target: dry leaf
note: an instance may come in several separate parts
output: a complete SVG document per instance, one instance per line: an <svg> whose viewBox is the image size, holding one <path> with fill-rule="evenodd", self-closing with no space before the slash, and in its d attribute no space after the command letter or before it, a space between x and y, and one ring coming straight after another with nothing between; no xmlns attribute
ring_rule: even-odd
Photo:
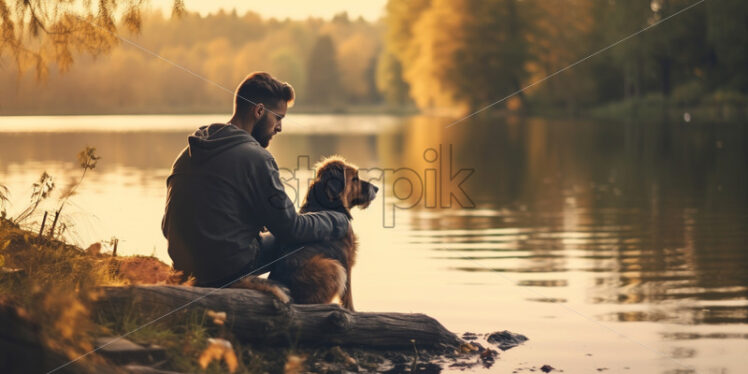
<svg viewBox="0 0 748 374"><path fill-rule="evenodd" d="M233 349L231 349L224 352L223 358L227 365L230 373L231 373L235 372L238 366L238 359Z"/></svg>
<svg viewBox="0 0 748 374"><path fill-rule="evenodd" d="M298 374L304 372L304 366L305 358L306 357L292 354L287 355L287 360L284 367L284 374Z"/></svg>
<svg viewBox="0 0 748 374"><path fill-rule="evenodd" d="M460 351L463 353L469 353L474 351L478 351L478 347L470 343L465 343L460 346Z"/></svg>
<svg viewBox="0 0 748 374"><path fill-rule="evenodd" d="M231 343L226 340L218 338L208 338L209 346L203 351L198 360L199 365L204 369L214 360L223 360L226 364L230 373L235 372L238 366L238 360L231 344Z"/></svg>
<svg viewBox="0 0 748 374"><path fill-rule="evenodd" d="M208 317L212 318L213 319L213 323L217 325L224 325L224 324L226 320L227 316L226 312L217 312L212 310L208 310L206 313Z"/></svg>

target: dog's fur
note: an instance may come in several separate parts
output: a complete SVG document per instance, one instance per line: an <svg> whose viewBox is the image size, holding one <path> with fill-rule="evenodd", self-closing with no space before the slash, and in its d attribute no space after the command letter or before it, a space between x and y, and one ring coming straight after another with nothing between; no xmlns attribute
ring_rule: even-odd
<svg viewBox="0 0 748 374"><path fill-rule="evenodd" d="M339 296L344 307L352 311L353 307L351 284L351 270L355 262L357 240L350 225L347 233L342 239L307 244L299 251L275 264L268 278L288 286L294 302L302 304L329 303ZM378 188L367 182L359 180L358 169L340 157L335 156L326 159L317 166L316 177L310 188L300 212L340 211L352 219L350 209L356 206L366 208L374 198Z"/></svg>

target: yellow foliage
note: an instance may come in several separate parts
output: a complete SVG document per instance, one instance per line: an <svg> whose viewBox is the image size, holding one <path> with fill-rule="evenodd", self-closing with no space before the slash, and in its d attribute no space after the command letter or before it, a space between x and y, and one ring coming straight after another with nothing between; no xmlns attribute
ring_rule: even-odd
<svg viewBox="0 0 748 374"><path fill-rule="evenodd" d="M87 253L82 249L54 240L39 238L37 234L22 229L7 220L0 219L0 251L8 266L21 271L16 274L0 278L0 290L5 302L9 302L25 312L26 318L39 325L39 338L50 351L62 353L72 360L93 349L89 339L102 328L94 324L88 306L98 296L97 286L116 284L121 281L117 276L117 266L123 264L126 271L131 268L127 264L140 264L140 270L126 273L141 280L146 276L152 277L158 275L165 278L172 273L170 267L153 258L142 258L112 257Z"/></svg>
<svg viewBox="0 0 748 374"><path fill-rule="evenodd" d="M374 60L379 43L377 36L366 33L360 32L352 35L340 43L337 52L337 61L340 68L342 80L340 81L345 82L344 87L348 94L355 100L365 100L371 89L369 82L365 79L367 72Z"/></svg>
<svg viewBox="0 0 748 374"><path fill-rule="evenodd" d="M412 37L406 42L400 43L400 48L392 50L403 63L403 76L410 86L410 95L419 107L424 109L451 108L462 105L456 98L456 88L454 84L460 77L450 75L455 71L455 62L454 55L461 46L462 40L460 36L462 26L465 21L463 10L467 4L462 0L449 1L445 0L435 0L429 7L416 16L409 14L404 15L410 22L409 30L403 30Z"/></svg>
<svg viewBox="0 0 748 374"><path fill-rule="evenodd" d="M519 97L515 96L510 98L506 101L506 107L511 111L518 111L522 106L522 101Z"/></svg>
<svg viewBox="0 0 748 374"><path fill-rule="evenodd" d="M62 337L66 339L72 339L75 333L76 325L76 320L87 315L87 310L79 301L75 299L68 303L67 302L67 307L63 308L60 314L54 324L55 327ZM45 308L53 309L53 306L48 303L45 303ZM55 297L51 295L48 295L47 301Z"/></svg>
<svg viewBox="0 0 748 374"><path fill-rule="evenodd" d="M109 52L119 41L115 19L115 11L118 5L127 7L120 24L132 33L138 32L141 28L142 18L139 10L143 2L128 0L114 0L95 2L88 0L18 1L0 0L0 17L2 24L0 31L0 56L5 51L13 57L20 72L28 68L36 68L37 78L45 78L48 73L48 64L54 62L62 72L68 70L74 61L73 50L95 55ZM175 13L184 8L182 0L174 0Z"/></svg>

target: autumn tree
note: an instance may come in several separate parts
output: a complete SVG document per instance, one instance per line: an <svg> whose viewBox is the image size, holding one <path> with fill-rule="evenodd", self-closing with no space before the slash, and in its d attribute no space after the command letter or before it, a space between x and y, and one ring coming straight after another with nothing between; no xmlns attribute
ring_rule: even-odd
<svg viewBox="0 0 748 374"><path fill-rule="evenodd" d="M525 17L531 20L526 27L529 59L526 64L529 82L536 82L570 65L588 54L598 45L604 43L604 39L594 39L599 33L593 33L593 28L596 24L595 10L602 3L583 0L528 0ZM596 82L606 78L607 71L593 72L594 60L589 63L578 66L543 82L542 86L530 88L527 92L528 96L533 96L533 101L544 107L558 107L575 114L582 105L593 103L596 97ZM606 56L600 56L598 60L603 60Z"/></svg>
<svg viewBox="0 0 748 374"><path fill-rule="evenodd" d="M458 105L455 100L457 77L449 78L454 69L454 54L462 41L460 33L466 1L462 0L449 1L445 0L424 1L416 0L414 1L390 1L387 6L387 22L388 28L387 41L390 45L389 51L396 56L402 67L402 76L409 86L410 95L419 108L430 110L440 110L446 108L452 108Z"/></svg>
<svg viewBox="0 0 748 374"><path fill-rule="evenodd" d="M709 72L713 86L722 86L729 90L748 92L748 39L748 2L741 0L724 0L717 2L706 2L707 34L708 41L713 47L714 54L713 59L709 64Z"/></svg>
<svg viewBox="0 0 748 374"><path fill-rule="evenodd" d="M328 35L336 48L325 56L338 67L339 82L345 80L346 84L338 88L339 100L334 103L337 107L351 103L369 105L378 103L379 95L374 79L374 61L381 46L382 24L359 20L334 22L322 19L290 20L263 19L251 11L242 15L231 12L221 12L205 15L189 12L175 19L156 11L143 11L139 34L125 36L132 42L226 88L222 91L214 85L187 75L184 71L124 42L105 55L97 56L75 54L75 63L64 74L52 66L41 90L33 74L19 74L13 69L0 69L0 90L0 114L194 113L212 113L230 110L232 88L251 71L266 71L292 84L298 93L297 110L309 105L318 111L326 106L313 103L316 98L307 94L309 57L320 35ZM9 56L5 56L0 62L12 66ZM120 20L116 27L124 30ZM341 52L343 45L347 45L345 54Z"/></svg>
<svg viewBox="0 0 748 374"><path fill-rule="evenodd" d="M529 55L525 29L528 21L524 18L522 3L515 0L446 0L414 1L389 1L387 23L390 28L386 39L393 47L389 49L402 65L403 77L410 87L410 94L419 107L426 109L475 109L493 102L520 88L527 75L525 65Z"/></svg>
<svg viewBox="0 0 748 374"><path fill-rule="evenodd" d="M383 97L386 103L392 106L403 106L411 101L409 95L409 87L402 77L402 64L393 54L386 50L379 54L377 63L376 80L377 88Z"/></svg>
<svg viewBox="0 0 748 374"><path fill-rule="evenodd" d="M463 39L453 57L455 61L450 78L457 80L456 95L457 99L467 103L471 109L478 109L505 97L517 91L519 99L525 99L521 90L528 76L525 65L530 59L529 52L531 44L527 38L527 29L533 20L525 17L526 11L521 7L527 3L515 0L469 0L466 6L458 35Z"/></svg>
<svg viewBox="0 0 748 374"><path fill-rule="evenodd" d="M87 0L0 0L0 56L9 55L15 62L19 71L34 67L39 78L46 76L48 72L48 64L54 62L62 72L68 70L74 61L74 52L96 55L108 52L118 43L116 17L121 16L122 24L129 32L138 32L141 26L141 10L145 0L102 0L98 2ZM184 12L183 0L174 0L173 9L175 15Z"/></svg>
<svg viewBox="0 0 748 374"><path fill-rule="evenodd" d="M695 78L694 67L703 66L710 52L706 37L706 7L700 6L679 15L677 22L665 22L658 26L656 31L643 35L643 39L646 44L649 57L652 61L657 79L654 85L664 97L670 96L676 84L686 82ZM692 0L653 0L650 4L651 13L649 22L656 22L670 16L693 3Z"/></svg>
<svg viewBox="0 0 748 374"><path fill-rule="evenodd" d="M323 35L318 38L313 47L307 65L307 85L306 83L307 97L304 101L311 104L334 104L336 99L340 99L339 71L336 60L336 50L332 38L328 35Z"/></svg>

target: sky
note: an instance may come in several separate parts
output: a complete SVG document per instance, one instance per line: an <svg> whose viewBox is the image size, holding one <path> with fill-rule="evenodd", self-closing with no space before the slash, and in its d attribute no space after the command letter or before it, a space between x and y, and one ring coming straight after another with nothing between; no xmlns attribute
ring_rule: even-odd
<svg viewBox="0 0 748 374"><path fill-rule="evenodd" d="M383 15L386 0L369 0L361 1L339 0L218 0L184 0L186 7L190 11L196 11L204 15L210 13L215 12L222 8L226 10L236 9L240 15L248 11L253 11L265 17L301 19L305 19L311 16L330 19L333 15L346 11L351 19L361 16L370 21L376 20ZM151 0L152 7L164 9L168 15L170 11L174 0Z"/></svg>

